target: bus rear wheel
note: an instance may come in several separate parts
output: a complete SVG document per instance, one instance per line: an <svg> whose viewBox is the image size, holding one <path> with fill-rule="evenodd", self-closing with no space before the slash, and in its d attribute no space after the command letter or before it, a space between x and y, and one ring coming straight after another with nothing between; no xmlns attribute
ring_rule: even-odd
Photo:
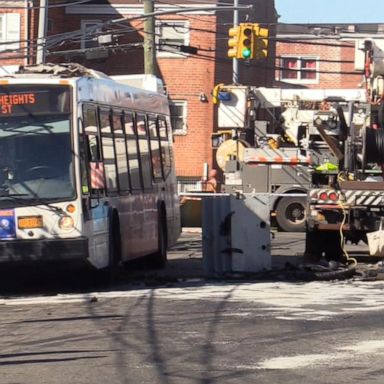
<svg viewBox="0 0 384 384"><path fill-rule="evenodd" d="M118 265L121 259L121 243L120 226L118 216L114 215L109 231L109 267L114 270Z"/></svg>
<svg viewBox="0 0 384 384"><path fill-rule="evenodd" d="M278 203L276 209L276 221L280 229L287 232L305 232L306 212L306 199L303 197L283 197Z"/></svg>
<svg viewBox="0 0 384 384"><path fill-rule="evenodd" d="M158 249L155 253L150 256L150 261L152 266L156 268L162 268L166 265L167 257L167 230L166 226L165 215L161 214L158 220Z"/></svg>

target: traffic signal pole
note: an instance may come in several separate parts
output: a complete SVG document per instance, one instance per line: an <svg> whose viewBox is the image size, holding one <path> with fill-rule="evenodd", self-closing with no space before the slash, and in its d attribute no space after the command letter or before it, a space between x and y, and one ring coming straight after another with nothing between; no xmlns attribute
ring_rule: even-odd
<svg viewBox="0 0 384 384"><path fill-rule="evenodd" d="M47 24L48 0L40 0L39 13L39 17L38 32L37 41L36 64L45 64L45 46L46 36Z"/></svg>
<svg viewBox="0 0 384 384"><path fill-rule="evenodd" d="M148 75L156 75L156 68L155 70L156 62L155 34L155 20L154 16L146 16L144 23L144 73ZM144 0L143 2L144 14L148 15L154 13L154 0Z"/></svg>
<svg viewBox="0 0 384 384"><path fill-rule="evenodd" d="M235 56L233 59L233 67L232 80L233 84L238 84L239 82L239 69L238 60ZM238 26L239 20L239 13L237 8L238 6L238 0L234 0L234 6L233 23L234 27Z"/></svg>

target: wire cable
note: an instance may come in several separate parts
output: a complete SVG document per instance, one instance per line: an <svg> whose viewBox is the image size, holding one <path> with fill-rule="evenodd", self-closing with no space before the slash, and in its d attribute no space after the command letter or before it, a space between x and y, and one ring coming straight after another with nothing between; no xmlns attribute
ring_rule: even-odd
<svg viewBox="0 0 384 384"><path fill-rule="evenodd" d="M343 230L343 228L345 224L347 216L347 213L344 204L345 199L345 195L343 193L342 196L344 201L339 200L339 204L341 207L343 215L343 218L341 222L339 230L340 236L340 246L348 264L352 264L353 267L357 265L357 260L354 258L349 256L349 254L345 246L345 238Z"/></svg>
<svg viewBox="0 0 384 384"><path fill-rule="evenodd" d="M79 0L71 3L65 2L67 3L60 3L48 5L44 7L38 6L28 6L26 7L22 6L2 5L1 4L1 9L29 9L27 10L36 9L40 9L44 8L48 9L66 7L74 5L77 5L89 2L90 0Z"/></svg>

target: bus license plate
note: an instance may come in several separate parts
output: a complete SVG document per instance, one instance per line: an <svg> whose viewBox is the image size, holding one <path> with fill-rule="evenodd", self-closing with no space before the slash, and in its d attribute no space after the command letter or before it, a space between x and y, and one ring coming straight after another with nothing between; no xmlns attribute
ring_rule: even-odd
<svg viewBox="0 0 384 384"><path fill-rule="evenodd" d="M42 216L29 216L27 217L19 217L18 220L18 228L23 229L29 228L27 229L34 228L42 228L43 226L43 221Z"/></svg>

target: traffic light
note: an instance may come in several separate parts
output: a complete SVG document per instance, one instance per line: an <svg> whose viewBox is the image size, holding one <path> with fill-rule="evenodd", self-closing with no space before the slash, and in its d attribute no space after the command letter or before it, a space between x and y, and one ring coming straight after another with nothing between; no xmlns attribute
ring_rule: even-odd
<svg viewBox="0 0 384 384"><path fill-rule="evenodd" d="M267 58L268 54L268 41L269 31L267 28L263 28L258 25L260 24L254 24L253 27L254 44L254 48L252 58L261 59L263 59Z"/></svg>
<svg viewBox="0 0 384 384"><path fill-rule="evenodd" d="M238 52L240 33L240 26L236 26L229 29L228 32L229 37L228 44L229 49L228 50L227 56L231 58L237 58L238 56Z"/></svg>
<svg viewBox="0 0 384 384"><path fill-rule="evenodd" d="M252 59L263 59L267 57L268 53L268 41L269 29L260 27L259 24L247 23L241 23L241 25L230 28L228 32L229 37L228 46L229 47L227 57L234 58L245 60Z"/></svg>
<svg viewBox="0 0 384 384"><path fill-rule="evenodd" d="M243 23L241 24L240 25L240 33L238 53L237 58L247 60L245 59L249 59L253 57L254 45L253 41L254 39L253 28L253 24L247 23Z"/></svg>

